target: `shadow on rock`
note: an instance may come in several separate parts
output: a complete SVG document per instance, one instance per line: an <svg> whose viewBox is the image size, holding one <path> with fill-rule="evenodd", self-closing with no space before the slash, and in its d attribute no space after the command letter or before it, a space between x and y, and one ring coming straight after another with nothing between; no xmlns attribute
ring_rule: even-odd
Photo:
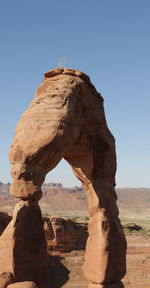
<svg viewBox="0 0 150 288"><path fill-rule="evenodd" d="M49 279L50 287L56 288L60 288L61 287L68 281L69 277L70 276L68 276L70 272L61 262L61 260L65 258L58 256L54 256L48 255L48 267Z"/></svg>
<svg viewBox="0 0 150 288"><path fill-rule="evenodd" d="M116 282L108 284L103 284L103 288L124 288L124 286L122 282L120 281L118 282Z"/></svg>

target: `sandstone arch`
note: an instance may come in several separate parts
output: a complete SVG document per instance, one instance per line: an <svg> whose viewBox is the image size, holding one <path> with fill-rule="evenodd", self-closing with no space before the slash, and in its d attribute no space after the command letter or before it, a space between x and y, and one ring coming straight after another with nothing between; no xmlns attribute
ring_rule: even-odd
<svg viewBox="0 0 150 288"><path fill-rule="evenodd" d="M33 203L34 206L42 196L41 187L47 173L55 167L63 157L69 162L76 176L80 179L87 194L89 202L89 236L86 247L85 262L83 268L84 273L89 281L89 287L115 287L113 288L123 287L120 281L125 274L126 256L126 243L123 231L118 216L118 209L116 205L115 180L116 164L115 141L107 126L104 113L103 104L103 99L92 84L88 76L76 70L59 68L45 73L45 79L39 87L31 104L18 123L10 150L9 156L12 167L11 173L13 178L13 182L11 186L11 194L19 198L26 203ZM34 279L23 279L28 280L36 281Z"/></svg>

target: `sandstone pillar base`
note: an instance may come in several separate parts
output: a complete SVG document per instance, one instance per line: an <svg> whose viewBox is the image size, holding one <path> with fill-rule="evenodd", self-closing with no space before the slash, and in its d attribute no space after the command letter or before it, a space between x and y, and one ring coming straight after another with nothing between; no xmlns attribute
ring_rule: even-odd
<svg viewBox="0 0 150 288"><path fill-rule="evenodd" d="M118 282L116 282L108 284L99 284L89 283L88 288L123 288L124 286L122 282L120 281Z"/></svg>
<svg viewBox="0 0 150 288"><path fill-rule="evenodd" d="M16 204L13 215L13 227L12 252L13 256L12 257L13 266L14 282L22 282L26 281L35 282L38 288L49 288L48 277L48 263L46 246L46 242L44 233L42 217L40 208L38 204L34 201L29 200L27 201L21 201Z"/></svg>

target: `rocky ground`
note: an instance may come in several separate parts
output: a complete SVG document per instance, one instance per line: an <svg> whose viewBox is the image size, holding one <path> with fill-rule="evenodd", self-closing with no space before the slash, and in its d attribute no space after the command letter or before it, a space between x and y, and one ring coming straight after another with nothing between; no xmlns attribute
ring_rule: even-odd
<svg viewBox="0 0 150 288"><path fill-rule="evenodd" d="M86 288L88 284L82 273L82 266L84 259L84 250L87 234L87 229L84 220L83 223L74 223L70 220L63 220L60 218L51 219L51 225L48 217L44 217L44 227L47 239L47 243L49 248L49 266L50 280L53 288L65 287L68 288ZM123 188L117 189L118 199L118 204L120 212L120 217L123 224L134 222L143 228L147 229L147 231L143 229L139 231L127 235L128 250L127 251L127 273L123 280L124 286L126 288L150 288L150 216L150 189L146 189L142 188L138 189L130 188ZM81 188L76 187L73 189L64 189L60 183L45 184L43 188L43 199L39 202L44 216L51 214L61 218L63 214L76 220L76 215L82 217L82 214L87 214L87 209L88 205L86 197ZM11 219L7 214L1 213L5 211L11 215L18 199L9 195L10 184L4 184L0 182L0 235ZM128 228L125 228L125 232L128 233ZM81 231L83 238L80 237ZM77 220L81 222L81 218ZM71 215L70 211L73 211Z"/></svg>
<svg viewBox="0 0 150 288"><path fill-rule="evenodd" d="M124 286L126 288L150 288L150 236L134 235L127 235L128 250L127 251L127 273L123 280ZM67 288L86 288L88 284L82 272L82 266L84 259L84 250L75 250L68 253L61 253L58 255L50 256L50 263L53 263L53 269L49 270L52 272L53 271L52 283L54 288L62 287ZM53 261L51 260L53 256Z"/></svg>
<svg viewBox="0 0 150 288"><path fill-rule="evenodd" d="M127 254L127 273L125 277L123 282L124 282L126 288L135 288L133 287L140 288L149 288L150 286L150 235L144 236L137 236L128 235L127 238L128 247Z"/></svg>
<svg viewBox="0 0 150 288"><path fill-rule="evenodd" d="M49 218L44 218L44 227L46 235L47 242L49 250L49 256L50 278L54 288L64 287L69 288L86 288L88 284L82 272L82 267L84 260L86 237L87 239L87 225L88 221L85 219L79 219L74 221L61 219L62 218L51 218L52 228L51 230L49 226L47 226L49 222ZM124 286L126 288L150 288L150 236L149 223L144 221L145 228L139 225L135 225L134 223L124 223L123 225L126 236L128 249L127 250L127 271L126 275L123 280ZM52 231L53 229L55 238L52 242ZM65 233L66 237L65 239L64 237L65 227L67 233ZM63 246L65 249L61 250ZM76 249L71 249L74 247Z"/></svg>
<svg viewBox="0 0 150 288"><path fill-rule="evenodd" d="M86 240L88 236L87 227L87 219L78 219L74 220L51 217L44 217L43 219L45 235L46 237L48 251L49 273L51 287L56 288L64 287L65 288L87 288L88 284L82 272L82 266L84 261L85 247ZM127 273L123 280L124 286L126 288L150 288L150 232L148 222L146 222L147 228L144 229L133 223L124 224L128 247L127 252ZM11 219L7 214L0 213L0 233L4 230Z"/></svg>

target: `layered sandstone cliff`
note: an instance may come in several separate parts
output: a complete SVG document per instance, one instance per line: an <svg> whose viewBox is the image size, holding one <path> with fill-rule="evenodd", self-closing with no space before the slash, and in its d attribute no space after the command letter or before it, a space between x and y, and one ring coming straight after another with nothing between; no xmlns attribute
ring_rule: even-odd
<svg viewBox="0 0 150 288"><path fill-rule="evenodd" d="M46 236L47 248L49 252L68 252L72 250L80 250L85 249L86 241L88 236L87 221L85 220L83 221L81 220L77 222L69 219L65 219L52 217L51 218L45 217L43 218L45 235Z"/></svg>

